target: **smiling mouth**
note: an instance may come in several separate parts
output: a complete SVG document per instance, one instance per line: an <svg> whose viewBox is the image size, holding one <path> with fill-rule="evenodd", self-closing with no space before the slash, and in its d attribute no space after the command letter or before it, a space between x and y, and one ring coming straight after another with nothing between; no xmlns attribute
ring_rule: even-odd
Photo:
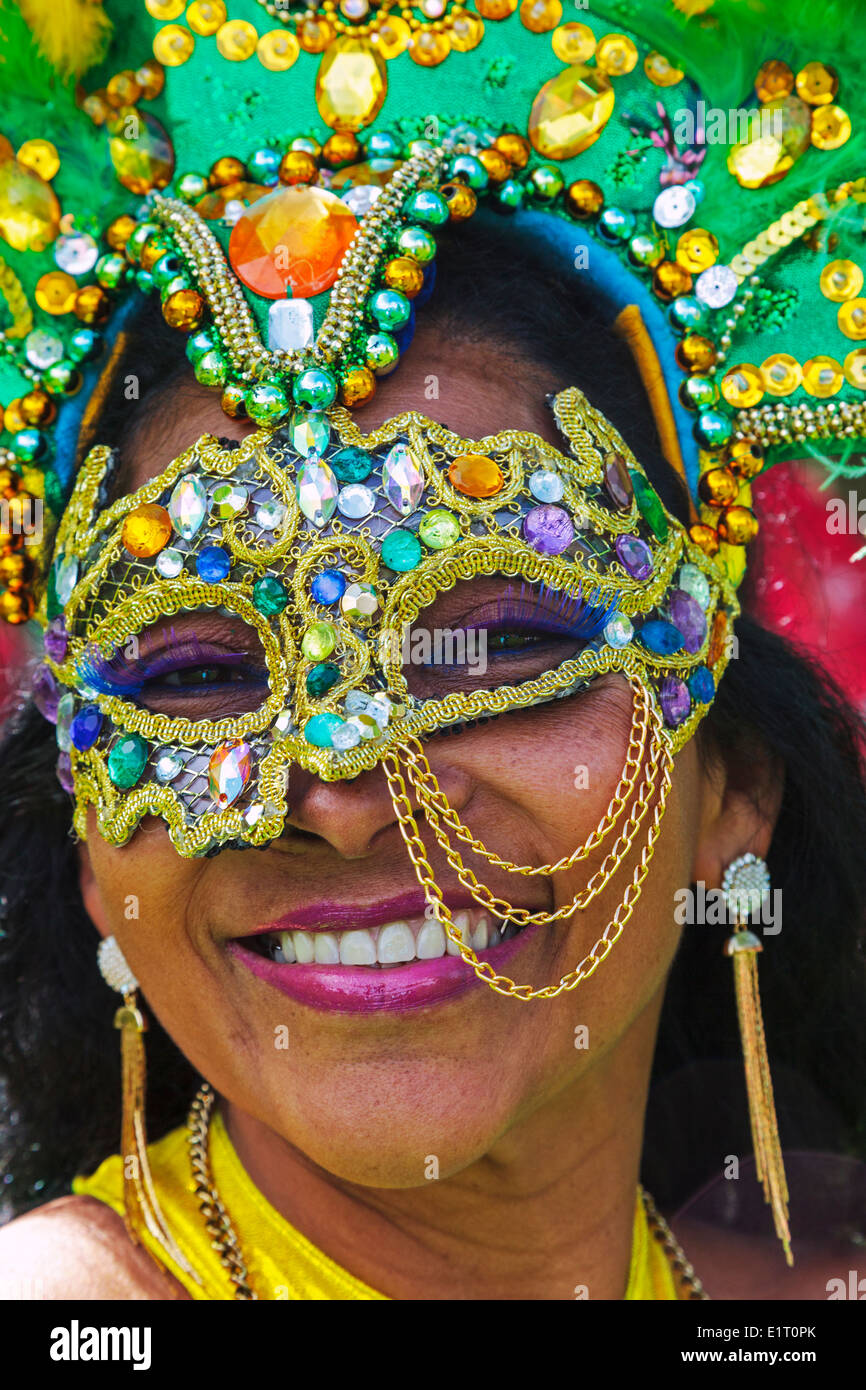
<svg viewBox="0 0 866 1390"><path fill-rule="evenodd" d="M236 939L236 944L278 965L356 966L376 971L389 971L414 963L461 955L458 948L448 937L441 922L421 916L402 917L375 927L338 931L298 929L266 932ZM453 921L464 942L477 953L483 953L518 935L524 929L508 919L497 919L482 908L453 911Z"/></svg>

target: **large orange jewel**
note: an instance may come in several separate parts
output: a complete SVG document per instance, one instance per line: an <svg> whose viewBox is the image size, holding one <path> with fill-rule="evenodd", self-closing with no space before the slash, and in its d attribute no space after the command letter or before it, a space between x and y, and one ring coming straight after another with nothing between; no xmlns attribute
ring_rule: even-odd
<svg viewBox="0 0 866 1390"><path fill-rule="evenodd" d="M495 461L485 456L470 453L456 456L449 468L449 479L457 491L474 498L486 498L494 495L502 489L503 481L501 469Z"/></svg>
<svg viewBox="0 0 866 1390"><path fill-rule="evenodd" d="M297 185L279 188L250 207L234 225L229 242L229 260L240 280L257 294L272 299L285 297L287 283L295 295L309 297L329 289L335 283L342 259L358 227L357 220L347 205L322 187Z"/></svg>

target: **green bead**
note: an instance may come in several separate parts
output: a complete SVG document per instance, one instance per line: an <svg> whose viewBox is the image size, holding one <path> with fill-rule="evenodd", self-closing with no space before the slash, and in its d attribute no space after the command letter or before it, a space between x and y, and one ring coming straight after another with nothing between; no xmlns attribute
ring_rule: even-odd
<svg viewBox="0 0 866 1390"><path fill-rule="evenodd" d="M453 513L443 508L435 508L425 515L418 528L418 535L425 545L434 550L448 548L459 539L460 531L459 521Z"/></svg>
<svg viewBox="0 0 866 1390"><path fill-rule="evenodd" d="M134 276L136 284L140 292L145 295L149 295L154 288L154 283L150 272L138 268Z"/></svg>
<svg viewBox="0 0 866 1390"><path fill-rule="evenodd" d="M307 674L305 683L307 691L313 698L320 698L339 681L341 673L339 668L331 662L318 662Z"/></svg>
<svg viewBox="0 0 866 1390"><path fill-rule="evenodd" d="M111 253L98 258L94 268L94 274L99 284L104 288L115 289L121 284L125 277L128 269L128 263L124 255L117 253Z"/></svg>
<svg viewBox="0 0 866 1390"><path fill-rule="evenodd" d="M598 226L601 233L607 240L621 243L629 240L634 233L635 223L635 218L633 213L614 207L609 207L604 209L598 220Z"/></svg>
<svg viewBox="0 0 866 1390"><path fill-rule="evenodd" d="M633 264L648 268L652 268L664 257L665 245L661 237L651 233L642 233L633 237L629 243L628 255Z"/></svg>
<svg viewBox="0 0 866 1390"><path fill-rule="evenodd" d="M730 419L718 411L709 410L701 413L694 429L695 436L700 444L711 450L719 449L729 442L733 432L733 425Z"/></svg>
<svg viewBox="0 0 866 1390"><path fill-rule="evenodd" d="M420 264L426 264L433 260L436 254L437 247L435 239L431 233L423 227L410 225L402 229L397 237L397 247L401 253L414 259Z"/></svg>
<svg viewBox="0 0 866 1390"><path fill-rule="evenodd" d="M177 196L187 203L193 203L205 196L208 191L209 186L207 177L196 173L187 173L180 176L176 183Z"/></svg>
<svg viewBox="0 0 866 1390"><path fill-rule="evenodd" d="M301 649L304 656L310 661L319 662L329 656L336 646L337 637L336 630L333 624L326 622L318 622L310 625L304 635L301 642Z"/></svg>
<svg viewBox="0 0 866 1390"><path fill-rule="evenodd" d="M447 178L463 182L476 191L482 191L487 188L489 181L489 176L486 169L479 159L472 155L462 154L454 157L448 165Z"/></svg>
<svg viewBox="0 0 866 1390"><path fill-rule="evenodd" d="M328 371L318 368L311 368L303 371L296 377L292 389L293 399L298 406L318 411L324 411L333 403L337 392L337 383L335 377Z"/></svg>
<svg viewBox="0 0 866 1390"><path fill-rule="evenodd" d="M391 289L379 289L373 294L368 302L369 309L383 330L397 330L405 326L411 315L410 301L401 292Z"/></svg>
<svg viewBox="0 0 866 1390"><path fill-rule="evenodd" d="M257 383L247 391L244 399L247 412L250 418L259 425L267 425L281 420L290 411L290 403L286 394L278 383L265 381Z"/></svg>
<svg viewBox="0 0 866 1390"><path fill-rule="evenodd" d="M448 207L444 200L434 189L419 189L409 196L403 206L404 215L425 226L441 226L448 222L450 215Z"/></svg>
<svg viewBox="0 0 866 1390"><path fill-rule="evenodd" d="M252 594L252 602L254 607L265 616L273 616L283 611L287 606L289 599L287 591L279 581L271 576L263 576L253 585Z"/></svg>
<svg viewBox="0 0 866 1390"><path fill-rule="evenodd" d="M108 772L113 785L125 791L135 785L144 770L148 756L148 746L144 739L135 733L128 733L121 736L112 748L108 756Z"/></svg>
<svg viewBox="0 0 866 1390"><path fill-rule="evenodd" d="M165 289L177 276L182 274L184 269L183 263L175 251L169 251L153 265L150 272L155 286L161 290Z"/></svg>
<svg viewBox="0 0 866 1390"><path fill-rule="evenodd" d="M543 164L535 168L531 175L531 184L536 195L550 201L561 192L564 186L564 177L556 166L548 164Z"/></svg>
<svg viewBox="0 0 866 1390"><path fill-rule="evenodd" d="M418 138L410 141L407 146L406 151L406 157L411 157L418 154L431 154L434 150L433 144L427 140L422 138Z"/></svg>
<svg viewBox="0 0 866 1390"><path fill-rule="evenodd" d="M186 355L189 361L195 366L207 353L216 350L216 344L213 334L208 331L198 331L190 336L186 345Z"/></svg>
<svg viewBox="0 0 866 1390"><path fill-rule="evenodd" d="M327 461L340 483L354 483L363 482L371 473L373 466L373 456L361 447L349 446L340 450Z"/></svg>
<svg viewBox="0 0 866 1390"><path fill-rule="evenodd" d="M397 529L388 534L382 541L381 550L381 559L386 566L396 571L408 571L414 569L421 560L423 552L417 537L412 531Z"/></svg>
<svg viewBox="0 0 866 1390"><path fill-rule="evenodd" d="M304 726L304 736L309 743L317 747L327 748L332 746L332 737L334 732L343 725L345 721L335 714L330 712L324 712L310 718Z"/></svg>
<svg viewBox="0 0 866 1390"><path fill-rule="evenodd" d="M657 494L641 473L634 470L629 470L638 509L658 540L663 541L668 537L669 525L662 504Z"/></svg>
<svg viewBox="0 0 866 1390"><path fill-rule="evenodd" d="M365 156L367 160L375 158L390 159L399 159L401 152L401 145L396 136L389 132L379 132L369 135L365 147Z"/></svg>
<svg viewBox="0 0 866 1390"><path fill-rule="evenodd" d="M228 362L224 355L216 349L212 349L201 357L194 365L194 373L198 382L206 386L222 386L226 379L228 371Z"/></svg>
<svg viewBox="0 0 866 1390"><path fill-rule="evenodd" d="M680 402L688 409L693 410L707 409L715 404L718 399L718 388L716 384L711 378L697 375L685 379L679 389Z"/></svg>
<svg viewBox="0 0 866 1390"><path fill-rule="evenodd" d="M76 362L89 361L99 357L104 345L102 335L90 328L82 327L74 332L69 339L68 348L69 356Z"/></svg>
<svg viewBox="0 0 866 1390"><path fill-rule="evenodd" d="M695 296L680 296L671 303L668 310L668 317L673 326L678 329L692 331L701 328L706 320L706 312L704 307Z"/></svg>
<svg viewBox="0 0 866 1390"><path fill-rule="evenodd" d="M187 290L191 288L191 283L187 275L179 274L161 289L161 299L164 304L173 293L182 290Z"/></svg>
<svg viewBox="0 0 866 1390"><path fill-rule="evenodd" d="M316 158L320 152L320 147L316 141L310 137L297 137L291 141L291 149L312 154Z"/></svg>
<svg viewBox="0 0 866 1390"><path fill-rule="evenodd" d="M157 234L161 231L156 223L146 221L138 224L128 238L125 249L128 257L133 263L138 263L144 246L152 234Z"/></svg>
<svg viewBox="0 0 866 1390"><path fill-rule="evenodd" d="M74 395L80 388L82 380L81 373L74 363L64 359L51 365L42 375L41 384L50 394L70 396Z"/></svg>
<svg viewBox="0 0 866 1390"><path fill-rule="evenodd" d="M366 361L369 368L378 376L388 375L397 365L399 361L399 351L396 341L387 333L376 333L368 336L365 346Z"/></svg>
<svg viewBox="0 0 866 1390"><path fill-rule="evenodd" d="M46 442L45 437L37 428L31 427L17 432L13 438L13 449L17 457L28 462L36 461L45 452Z"/></svg>
<svg viewBox="0 0 866 1390"><path fill-rule="evenodd" d="M498 201L503 208L509 211L519 209L523 202L525 191L524 186L515 179L506 179L499 187L496 194Z"/></svg>

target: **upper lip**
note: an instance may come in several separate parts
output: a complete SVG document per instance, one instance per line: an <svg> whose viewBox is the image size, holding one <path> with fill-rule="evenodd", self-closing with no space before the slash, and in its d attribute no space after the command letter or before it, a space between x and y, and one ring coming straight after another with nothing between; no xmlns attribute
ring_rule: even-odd
<svg viewBox="0 0 866 1390"><path fill-rule="evenodd" d="M276 920L241 933L234 940L262 934L289 931L295 929L339 932L353 929L374 928L396 920L424 915L426 904L425 895L421 891L404 894L364 905L341 902L321 902L292 909ZM480 906L477 900L466 891L443 892L443 900L450 910Z"/></svg>

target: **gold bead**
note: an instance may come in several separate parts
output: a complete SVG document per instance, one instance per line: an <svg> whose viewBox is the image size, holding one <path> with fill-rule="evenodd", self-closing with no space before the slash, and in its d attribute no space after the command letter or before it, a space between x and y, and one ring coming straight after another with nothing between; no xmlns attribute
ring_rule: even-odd
<svg viewBox="0 0 866 1390"><path fill-rule="evenodd" d="M859 389L866 390L866 348L853 349L846 357L843 366L846 379L850 384Z"/></svg>
<svg viewBox="0 0 866 1390"><path fill-rule="evenodd" d="M521 170L528 164L531 152L531 147L527 139L514 132L504 132L494 140L493 147L503 153L514 167Z"/></svg>
<svg viewBox="0 0 866 1390"><path fill-rule="evenodd" d="M714 365L716 358L716 349L711 340L698 334L687 334L679 343L675 351L676 360L683 369L692 372L704 372Z"/></svg>
<svg viewBox="0 0 866 1390"><path fill-rule="evenodd" d="M811 143L820 150L835 150L845 144L850 138L852 131L852 121L847 112L837 105L829 105L816 108L813 112L811 130Z"/></svg>
<svg viewBox="0 0 866 1390"><path fill-rule="evenodd" d="M663 261L655 269L653 276L653 288L658 297L667 302L691 292L693 282L692 277L686 269L675 261Z"/></svg>
<svg viewBox="0 0 866 1390"><path fill-rule="evenodd" d="M245 401L245 389L239 382L229 382L223 389L221 397L221 407L224 413L231 418L240 418L246 414Z"/></svg>
<svg viewBox="0 0 866 1390"><path fill-rule="evenodd" d="M807 63L796 75L796 90L799 97L810 105L816 106L830 104L838 91L839 83L838 75L834 69L818 61Z"/></svg>
<svg viewBox="0 0 866 1390"><path fill-rule="evenodd" d="M35 296L38 306L45 312L56 316L68 314L72 311L78 287L77 283L71 275L56 269L41 276L35 287Z"/></svg>
<svg viewBox="0 0 866 1390"><path fill-rule="evenodd" d="M133 105L140 99L142 94L140 84L134 72L130 70L123 70L113 75L106 85L106 96L112 107L117 108Z"/></svg>
<svg viewBox="0 0 866 1390"><path fill-rule="evenodd" d="M483 18L497 21L504 20L516 10L518 5L518 0L476 0L476 9Z"/></svg>
<svg viewBox="0 0 866 1390"><path fill-rule="evenodd" d="M477 206L477 196L471 188L459 181L442 185L438 190L448 207L451 221L458 222L465 220L475 213Z"/></svg>
<svg viewBox="0 0 866 1390"><path fill-rule="evenodd" d="M60 167L60 158L57 150L53 143L47 140L35 138L24 142L16 153L18 161L47 181L53 179Z"/></svg>
<svg viewBox="0 0 866 1390"><path fill-rule="evenodd" d="M715 528L704 523L696 523L689 528L689 534L692 541L709 556L717 554L719 550L719 538Z"/></svg>
<svg viewBox="0 0 866 1390"><path fill-rule="evenodd" d="M20 398L19 407L21 415L28 425L35 426L44 426L50 424L56 415L56 407L50 395L41 389L35 389Z"/></svg>
<svg viewBox="0 0 866 1390"><path fill-rule="evenodd" d="M755 90L759 101L764 104L780 96L787 96L793 92L795 79L794 74L788 64L776 59L765 62L758 71L755 83Z"/></svg>
<svg viewBox="0 0 866 1390"><path fill-rule="evenodd" d="M486 170L490 181L494 185L500 184L510 177L512 170L512 165L502 151L493 147L489 147L479 151L478 158Z"/></svg>
<svg viewBox="0 0 866 1390"><path fill-rule="evenodd" d="M104 233L106 242L112 250L123 251L131 234L138 224L130 214L123 214L114 219L108 226Z"/></svg>
<svg viewBox="0 0 866 1390"><path fill-rule="evenodd" d="M194 51L195 39L191 32L181 25L171 24L160 29L154 37L152 47L154 56L159 63L166 67L177 67L186 63Z"/></svg>
<svg viewBox="0 0 866 1390"><path fill-rule="evenodd" d="M728 404L741 409L756 406L764 397L764 388L760 370L752 363L741 363L728 371L721 380L720 387L721 393Z"/></svg>
<svg viewBox="0 0 866 1390"><path fill-rule="evenodd" d="M349 131L337 131L326 140L322 148L322 159L333 168L358 160L361 153L361 146L355 134Z"/></svg>
<svg viewBox="0 0 866 1390"><path fill-rule="evenodd" d="M297 150L289 150L282 157L279 167L279 176L280 182L287 185L308 184L315 183L318 177L318 165L316 159L309 153Z"/></svg>
<svg viewBox="0 0 866 1390"><path fill-rule="evenodd" d="M212 165L208 177L208 183L211 188L221 187L236 182L240 182L246 180L246 169L244 164L240 159L230 156L219 157Z"/></svg>
<svg viewBox="0 0 866 1390"><path fill-rule="evenodd" d="M738 477L748 480L758 475L763 469L765 461L764 449L756 439L741 439L733 442L727 449L727 466Z"/></svg>
<svg viewBox="0 0 866 1390"><path fill-rule="evenodd" d="M719 519L718 532L722 541L732 545L745 545L752 541L758 533L759 525L754 513L747 507L734 505L728 508Z"/></svg>
<svg viewBox="0 0 866 1390"><path fill-rule="evenodd" d="M439 66L447 57L450 51L450 41L444 33L439 33L429 29L419 29L412 36L408 48L410 58L419 65L427 67Z"/></svg>
<svg viewBox="0 0 866 1390"><path fill-rule="evenodd" d="M342 404L349 408L359 408L369 402L376 393L376 379L372 371L364 366L350 368L343 376L340 385L340 399Z"/></svg>
<svg viewBox="0 0 866 1390"><path fill-rule="evenodd" d="M327 20L318 18L314 15L308 15L297 28L297 36L300 46L305 52L317 54L322 53L334 39L335 31L333 27Z"/></svg>
<svg viewBox="0 0 866 1390"><path fill-rule="evenodd" d="M695 228L684 233L679 237L676 250L676 261L691 273L697 274L717 263L719 252L719 244L715 236L705 229Z"/></svg>
<svg viewBox="0 0 866 1390"><path fill-rule="evenodd" d="M595 53L596 41L592 29L586 24L570 21L554 30L551 41L553 50L556 57L570 66L586 62Z"/></svg>
<svg viewBox="0 0 866 1390"><path fill-rule="evenodd" d="M111 304L110 297L100 285L88 285L79 289L76 295L73 310L75 317L88 326L100 325L106 322L110 314Z"/></svg>
<svg viewBox="0 0 866 1390"><path fill-rule="evenodd" d="M199 327L204 315L205 305L204 298L195 290L190 288L177 290L168 297L163 305L163 315L166 322L170 327L184 331L191 331Z"/></svg>
<svg viewBox="0 0 866 1390"><path fill-rule="evenodd" d="M258 42L258 33L252 24L244 20L229 20L220 27L216 35L216 45L221 56L230 61L246 61L255 53Z"/></svg>
<svg viewBox="0 0 866 1390"><path fill-rule="evenodd" d="M800 364L793 356L783 353L775 353L766 358L760 369L765 391L774 396L788 396L800 386L802 379L802 369Z"/></svg>
<svg viewBox="0 0 866 1390"><path fill-rule="evenodd" d="M222 0L194 0L187 8L185 19L191 30L196 34L204 37L214 35L226 21L227 17L226 7Z"/></svg>
<svg viewBox="0 0 866 1390"><path fill-rule="evenodd" d="M638 50L632 39L622 33L611 33L604 36L597 44L595 54L597 67L611 77L626 75L634 69L638 60Z"/></svg>
<svg viewBox="0 0 866 1390"><path fill-rule="evenodd" d="M556 28L562 18L562 7L561 0L521 0L519 15L521 22L530 32L537 33L548 32Z"/></svg>
<svg viewBox="0 0 866 1390"><path fill-rule="evenodd" d="M565 195L566 204L570 212L580 219L585 219L600 212L604 204L604 193L598 184L588 179L580 179L571 184L567 189Z"/></svg>
<svg viewBox="0 0 866 1390"><path fill-rule="evenodd" d="M484 28L483 21L476 14L464 13L456 16L449 31L451 46L455 51L466 52L474 50L480 43L484 34Z"/></svg>
<svg viewBox="0 0 866 1390"><path fill-rule="evenodd" d="M8 589L0 597L0 618L9 623L15 625L28 621L32 616L35 609L35 602L32 596L26 592L18 593Z"/></svg>
<svg viewBox="0 0 866 1390"><path fill-rule="evenodd" d="M261 64L270 71L286 71L295 64L300 52L300 46L295 36L283 30L275 30L267 33L258 40L257 55Z"/></svg>
<svg viewBox="0 0 866 1390"><path fill-rule="evenodd" d="M141 504L128 513L123 523L121 534L122 543L130 554L140 558L148 558L158 553L165 547L172 535L172 524L167 509L157 504Z"/></svg>
<svg viewBox="0 0 866 1390"><path fill-rule="evenodd" d="M384 271L384 279L387 286L400 291L408 298L414 298L420 291L424 282L424 271L418 263L409 257L399 257L386 263Z"/></svg>
<svg viewBox="0 0 866 1390"><path fill-rule="evenodd" d="M819 355L807 361L803 367L803 386L810 395L822 398L837 395L844 381L844 374L841 364L835 359L829 356Z"/></svg>
<svg viewBox="0 0 866 1390"><path fill-rule="evenodd" d="M10 433L16 433L27 427L27 422L21 412L21 398L14 398L5 408L3 412L3 421L5 429Z"/></svg>
<svg viewBox="0 0 866 1390"><path fill-rule="evenodd" d="M142 99L153 100L161 94L165 84L165 76L162 64L152 57L146 60L136 72L135 77L140 86Z"/></svg>
<svg viewBox="0 0 866 1390"><path fill-rule="evenodd" d="M858 297L864 282L864 271L853 261L844 259L829 262L821 272L820 281L821 293L829 300L840 303Z"/></svg>
<svg viewBox="0 0 866 1390"><path fill-rule="evenodd" d="M653 50L644 59L644 70L646 75L654 85L665 88L675 85L684 79L684 71L673 65L667 57L657 51Z"/></svg>
<svg viewBox="0 0 866 1390"><path fill-rule="evenodd" d="M699 496L708 506L720 508L728 506L735 501L739 490L739 483L735 475L730 469L723 467L718 467L710 469L701 475L698 485Z"/></svg>
<svg viewBox="0 0 866 1390"><path fill-rule="evenodd" d="M846 337L857 341L866 339L866 298L857 298L840 305L838 313L838 326Z"/></svg>

